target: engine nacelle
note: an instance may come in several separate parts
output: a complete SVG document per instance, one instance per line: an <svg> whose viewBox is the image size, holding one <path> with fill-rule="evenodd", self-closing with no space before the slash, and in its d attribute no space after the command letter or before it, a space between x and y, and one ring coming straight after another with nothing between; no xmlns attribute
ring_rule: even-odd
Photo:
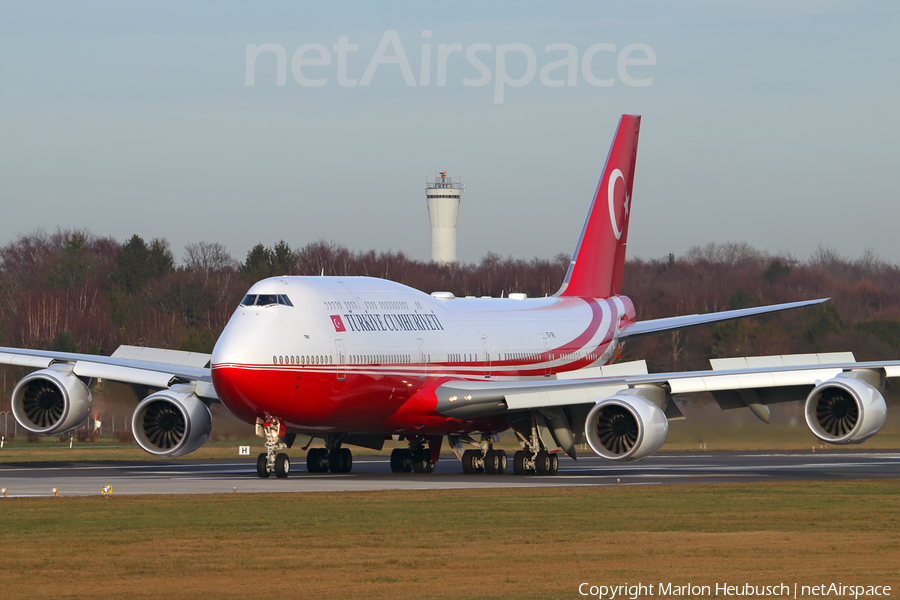
<svg viewBox="0 0 900 600"><path fill-rule="evenodd" d="M847 376L838 376L816 386L808 396L805 406L805 416L807 424L815 436L825 442L833 444L855 444L860 443L877 433L885 423L887 409L885 401L879 390L865 381Z"/></svg>
<svg viewBox="0 0 900 600"><path fill-rule="evenodd" d="M22 427L30 432L47 435L61 433L78 427L90 414L92 403L92 395L87 386L69 369L53 367L31 373L23 378L14 389L11 400L12 411L16 420Z"/></svg>
<svg viewBox="0 0 900 600"><path fill-rule="evenodd" d="M629 461L644 458L656 452L665 442L668 431L668 421L663 411L654 403L647 399L651 391L637 388L620 391L614 395L600 401L588 414L585 426L586 437L592 449L603 458L616 461Z"/></svg>
<svg viewBox="0 0 900 600"><path fill-rule="evenodd" d="M209 408L193 393L169 389L152 394L140 402L133 413L132 422L132 430L136 441L142 449L155 456L166 457L177 457L196 450L206 442L211 432L212 418Z"/></svg>

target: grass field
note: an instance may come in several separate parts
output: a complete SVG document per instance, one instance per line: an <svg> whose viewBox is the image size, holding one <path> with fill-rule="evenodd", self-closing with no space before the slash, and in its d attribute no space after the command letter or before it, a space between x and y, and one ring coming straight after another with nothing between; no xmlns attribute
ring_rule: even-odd
<svg viewBox="0 0 900 600"><path fill-rule="evenodd" d="M813 584L826 583L893 585L895 598L900 590L900 481L854 481L586 488L245 495L0 499L0 545L3 549L0 598L276 598L578 598L578 584L691 583Z"/></svg>

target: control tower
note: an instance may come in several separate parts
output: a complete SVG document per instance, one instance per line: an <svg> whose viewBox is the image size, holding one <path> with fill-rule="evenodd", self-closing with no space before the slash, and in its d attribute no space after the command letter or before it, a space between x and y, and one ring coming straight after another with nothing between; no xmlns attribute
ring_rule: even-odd
<svg viewBox="0 0 900 600"><path fill-rule="evenodd" d="M431 227L431 260L435 263L452 263L457 261L456 242L456 228L460 201L464 186L460 183L454 183L445 171L438 174L433 183L426 181L426 195Z"/></svg>

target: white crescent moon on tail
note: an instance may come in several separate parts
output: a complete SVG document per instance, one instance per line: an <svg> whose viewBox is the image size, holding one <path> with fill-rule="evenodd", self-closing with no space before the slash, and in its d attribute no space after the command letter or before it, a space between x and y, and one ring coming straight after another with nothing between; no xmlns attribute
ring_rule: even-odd
<svg viewBox="0 0 900 600"><path fill-rule="evenodd" d="M624 185L625 181L622 172L618 169L614 169L609 178L607 187L608 191L608 201L611 224L613 232L617 240L621 238L622 232L617 222L615 208L615 196L614 192L617 179L622 179Z"/></svg>

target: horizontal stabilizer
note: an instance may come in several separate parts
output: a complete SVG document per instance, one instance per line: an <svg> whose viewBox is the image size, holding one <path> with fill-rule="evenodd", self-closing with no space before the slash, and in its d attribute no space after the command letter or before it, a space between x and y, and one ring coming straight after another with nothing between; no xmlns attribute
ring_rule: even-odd
<svg viewBox="0 0 900 600"><path fill-rule="evenodd" d="M831 298L820 299L734 310L702 314L688 315L635 322L622 330L619 335L620 341L636 337L671 331L694 326L716 323L741 318L776 312L820 304L825 302Z"/></svg>

